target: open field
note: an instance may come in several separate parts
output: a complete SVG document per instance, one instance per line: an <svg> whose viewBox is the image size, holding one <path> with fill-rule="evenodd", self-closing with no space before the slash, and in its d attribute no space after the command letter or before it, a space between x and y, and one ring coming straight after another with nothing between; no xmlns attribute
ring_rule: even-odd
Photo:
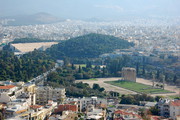
<svg viewBox="0 0 180 120"><path fill-rule="evenodd" d="M98 81L96 78L92 78L88 80Z"/></svg>
<svg viewBox="0 0 180 120"><path fill-rule="evenodd" d="M120 87L115 86L104 82L109 81L115 81L121 79L120 77L113 77L111 78L95 78L98 80L78 80L75 82L80 82L87 83L92 87L93 84L95 83L100 85L100 87L104 87L106 91L112 91L119 92L121 94L137 94L136 92ZM179 94L180 88L178 88L175 86L170 86L166 84L165 85L165 90L168 90L174 92L174 93L156 94L151 94L151 96L156 96L158 95L167 97L168 96L179 96ZM137 83L141 83L146 85L150 85L150 86L152 85L152 81L150 80L145 79L141 78L137 78L136 81L137 79Z"/></svg>
<svg viewBox="0 0 180 120"><path fill-rule="evenodd" d="M77 69L79 66L82 67L86 67L86 64L74 64L74 65ZM96 67L94 66L96 65L92 65L92 68Z"/></svg>
<svg viewBox="0 0 180 120"><path fill-rule="evenodd" d="M171 99L180 98L180 95L171 95L173 96L169 96L167 97Z"/></svg>
<svg viewBox="0 0 180 120"><path fill-rule="evenodd" d="M124 88L130 90L134 91L138 93L154 94L167 93L172 93L171 91L160 89L152 88L152 86L143 84L141 83L132 82L128 81L121 81L117 80L119 81L106 81L105 83L111 84L112 85Z"/></svg>
<svg viewBox="0 0 180 120"><path fill-rule="evenodd" d="M89 87L92 87L94 83L101 85L100 86L100 87L104 87L105 89L105 91L113 91L123 94L136 94L136 92L129 90L119 87L105 83L104 81L108 81L113 80L114 81L115 80L119 80L116 78L96 78L96 80L88 80L90 79L86 80L88 79L84 80L76 80L76 82L80 82L87 83L91 86Z"/></svg>

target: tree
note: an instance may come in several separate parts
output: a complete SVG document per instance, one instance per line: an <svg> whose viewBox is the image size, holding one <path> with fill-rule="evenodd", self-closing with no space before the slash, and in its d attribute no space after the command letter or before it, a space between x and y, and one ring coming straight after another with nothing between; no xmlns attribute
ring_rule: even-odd
<svg viewBox="0 0 180 120"><path fill-rule="evenodd" d="M166 72L165 77L165 81L168 81L168 74Z"/></svg>
<svg viewBox="0 0 180 120"><path fill-rule="evenodd" d="M177 76L175 75L174 74L173 83L176 83L177 79Z"/></svg>
<svg viewBox="0 0 180 120"><path fill-rule="evenodd" d="M159 79L160 75L160 71L158 70L157 69L156 75L156 79Z"/></svg>
<svg viewBox="0 0 180 120"><path fill-rule="evenodd" d="M105 89L103 87L98 90L101 92L103 92Z"/></svg>
<svg viewBox="0 0 180 120"><path fill-rule="evenodd" d="M77 73L74 75L76 79L83 79L83 74L81 73Z"/></svg>
<svg viewBox="0 0 180 120"><path fill-rule="evenodd" d="M133 96L129 95L127 96L125 96L121 98L120 104L135 104L135 100Z"/></svg>
<svg viewBox="0 0 180 120"><path fill-rule="evenodd" d="M55 58L60 59L67 57L71 59L71 60L78 59L96 58L105 53L109 53L112 52L117 49L126 49L132 46L134 46L134 43L129 42L125 40L113 36L98 34L92 33L90 34L78 37L76 37L60 43L61 44L53 45L51 48L47 49L47 52Z"/></svg>
<svg viewBox="0 0 180 120"><path fill-rule="evenodd" d="M103 67L102 73L102 77L106 77L107 73L107 71L105 67Z"/></svg>
<svg viewBox="0 0 180 120"><path fill-rule="evenodd" d="M79 64L78 72L81 73L82 71L82 69L80 65Z"/></svg>
<svg viewBox="0 0 180 120"><path fill-rule="evenodd" d="M88 61L86 65L86 68L92 68L92 65L90 61Z"/></svg>
<svg viewBox="0 0 180 120"><path fill-rule="evenodd" d="M159 87L159 84L156 84L156 87Z"/></svg>
<svg viewBox="0 0 180 120"><path fill-rule="evenodd" d="M143 69L142 74L145 75L145 64L143 64Z"/></svg>
<svg viewBox="0 0 180 120"><path fill-rule="evenodd" d="M94 90L99 90L100 88L99 84L95 84L94 82L93 87Z"/></svg>
<svg viewBox="0 0 180 120"><path fill-rule="evenodd" d="M72 62L71 67L74 71L76 68Z"/></svg>
<svg viewBox="0 0 180 120"><path fill-rule="evenodd" d="M70 62L69 63L69 59L70 58L66 57L64 59L64 66L68 66Z"/></svg>
<svg viewBox="0 0 180 120"><path fill-rule="evenodd" d="M90 79L92 77L91 74L92 73L87 72L85 73L83 73L83 78L86 79Z"/></svg>
<svg viewBox="0 0 180 120"><path fill-rule="evenodd" d="M152 107L148 110L150 111L152 115L159 115L159 110L157 106L153 106L155 107Z"/></svg>
<svg viewBox="0 0 180 120"><path fill-rule="evenodd" d="M28 53L23 55L19 58L15 56L14 55L12 52L4 51L0 51L0 80L3 80L10 79L14 81L18 81L20 80L26 82L32 78L37 76L51 69L55 64L53 59L45 53L42 51L34 50L36 51L30 52Z"/></svg>
<svg viewBox="0 0 180 120"><path fill-rule="evenodd" d="M137 61L136 66L136 73L138 77L139 74L139 63Z"/></svg>
<svg viewBox="0 0 180 120"><path fill-rule="evenodd" d="M162 96L156 96L155 99L158 103L160 99L164 97Z"/></svg>
<svg viewBox="0 0 180 120"><path fill-rule="evenodd" d="M139 114L142 116L143 120L151 120L148 118L148 114L146 109L144 108L140 108L139 110Z"/></svg>

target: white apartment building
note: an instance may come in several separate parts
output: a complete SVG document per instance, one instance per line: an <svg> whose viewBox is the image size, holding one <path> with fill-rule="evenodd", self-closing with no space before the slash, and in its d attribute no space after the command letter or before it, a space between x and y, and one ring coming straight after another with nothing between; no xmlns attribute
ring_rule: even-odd
<svg viewBox="0 0 180 120"><path fill-rule="evenodd" d="M9 94L11 94L19 88L13 85L6 85L4 86L0 86L0 91L1 93L5 92Z"/></svg>
<svg viewBox="0 0 180 120"><path fill-rule="evenodd" d="M91 105L95 105L93 106L96 107L101 104L107 105L107 100L105 99L103 99L95 97L87 98L83 97L83 98L79 100L80 110L81 111L85 111L87 108L87 106Z"/></svg>
<svg viewBox="0 0 180 120"><path fill-rule="evenodd" d="M159 112L160 116L165 116L163 117L169 118L169 117L173 119L174 120L180 120L178 118L180 115L180 100L174 100L164 99L160 99L158 103L158 107L160 114Z"/></svg>
<svg viewBox="0 0 180 120"><path fill-rule="evenodd" d="M7 85L3 86L0 86L0 102L7 103L15 99L17 98L15 97L17 97L22 94L20 93L23 93L23 89L20 87L19 87L12 85Z"/></svg>
<svg viewBox="0 0 180 120"><path fill-rule="evenodd" d="M158 103L156 104L158 104L159 114L160 116L169 117L170 115L169 109L170 101L169 99L160 99Z"/></svg>
<svg viewBox="0 0 180 120"><path fill-rule="evenodd" d="M170 117L174 120L180 120L176 117L180 116L180 100L174 100L176 101L171 101L170 104Z"/></svg>
<svg viewBox="0 0 180 120"><path fill-rule="evenodd" d="M7 109L6 107L5 117L7 118L16 117L17 115L22 113L28 111L29 107L32 103L32 99L31 101L32 97L31 98L32 94L23 92L22 94L17 97L6 104L7 106L6 105Z"/></svg>
<svg viewBox="0 0 180 120"><path fill-rule="evenodd" d="M66 97L65 92L65 88L53 88L49 86L40 86L36 88L36 104L44 105L48 103L48 100L52 100L59 103L62 103Z"/></svg>

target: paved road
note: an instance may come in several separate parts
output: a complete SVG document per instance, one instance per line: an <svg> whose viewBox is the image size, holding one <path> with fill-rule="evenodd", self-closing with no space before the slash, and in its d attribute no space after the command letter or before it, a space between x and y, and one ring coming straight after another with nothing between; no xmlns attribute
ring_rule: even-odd
<svg viewBox="0 0 180 120"><path fill-rule="evenodd" d="M44 85L44 81L48 80L47 79L47 75L52 72L57 71L55 70L59 67L57 63L56 63L54 67L48 71L30 80L29 83L35 83L37 85Z"/></svg>
<svg viewBox="0 0 180 120"><path fill-rule="evenodd" d="M126 89L115 86L114 86L103 82L108 81L113 81L121 79L120 77L116 77L114 78L98 78L95 80L78 80L75 82L80 82L87 83L92 87L93 84L95 83L100 85L100 87L104 87L106 91L113 91L120 92L122 94L135 94L137 93ZM175 92L176 93L161 94L152 94L152 96L161 95L165 96L174 95L178 95L179 93L179 88L178 88L175 86L170 86L166 84L165 85L165 89L168 90ZM152 81L150 80L145 79L141 78L137 78L137 82L140 83L142 83L148 85L152 85Z"/></svg>

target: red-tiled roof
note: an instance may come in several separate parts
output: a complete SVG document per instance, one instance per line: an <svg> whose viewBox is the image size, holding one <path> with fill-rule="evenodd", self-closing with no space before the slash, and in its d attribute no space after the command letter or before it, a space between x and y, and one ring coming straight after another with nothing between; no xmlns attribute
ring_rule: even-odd
<svg viewBox="0 0 180 120"><path fill-rule="evenodd" d="M69 102L69 104L73 104L78 103L76 101L73 101Z"/></svg>
<svg viewBox="0 0 180 120"><path fill-rule="evenodd" d="M78 111L78 109L77 105L63 104L61 105L59 105L57 109L54 110L55 113L65 111L76 111L74 112Z"/></svg>
<svg viewBox="0 0 180 120"><path fill-rule="evenodd" d="M44 106L38 105L30 105L30 108L37 109L42 107Z"/></svg>
<svg viewBox="0 0 180 120"><path fill-rule="evenodd" d="M174 100L176 101L172 101L170 105L175 106L180 106L180 100Z"/></svg>
<svg viewBox="0 0 180 120"><path fill-rule="evenodd" d="M122 118L114 118L114 120L125 120Z"/></svg>
<svg viewBox="0 0 180 120"><path fill-rule="evenodd" d="M148 115L148 117L152 120L169 120L171 119L167 119L161 116Z"/></svg>
<svg viewBox="0 0 180 120"><path fill-rule="evenodd" d="M160 116L152 116L151 119L154 120L160 120Z"/></svg>
<svg viewBox="0 0 180 120"><path fill-rule="evenodd" d="M136 116L137 118L141 118L141 116L140 115L129 112L127 112L122 110L118 110L113 113L115 114L128 115Z"/></svg>
<svg viewBox="0 0 180 120"><path fill-rule="evenodd" d="M103 108L107 108L107 105L103 104L97 104L97 106Z"/></svg>
<svg viewBox="0 0 180 120"><path fill-rule="evenodd" d="M17 86L12 85L7 85L5 86L0 86L0 89L10 89Z"/></svg>

